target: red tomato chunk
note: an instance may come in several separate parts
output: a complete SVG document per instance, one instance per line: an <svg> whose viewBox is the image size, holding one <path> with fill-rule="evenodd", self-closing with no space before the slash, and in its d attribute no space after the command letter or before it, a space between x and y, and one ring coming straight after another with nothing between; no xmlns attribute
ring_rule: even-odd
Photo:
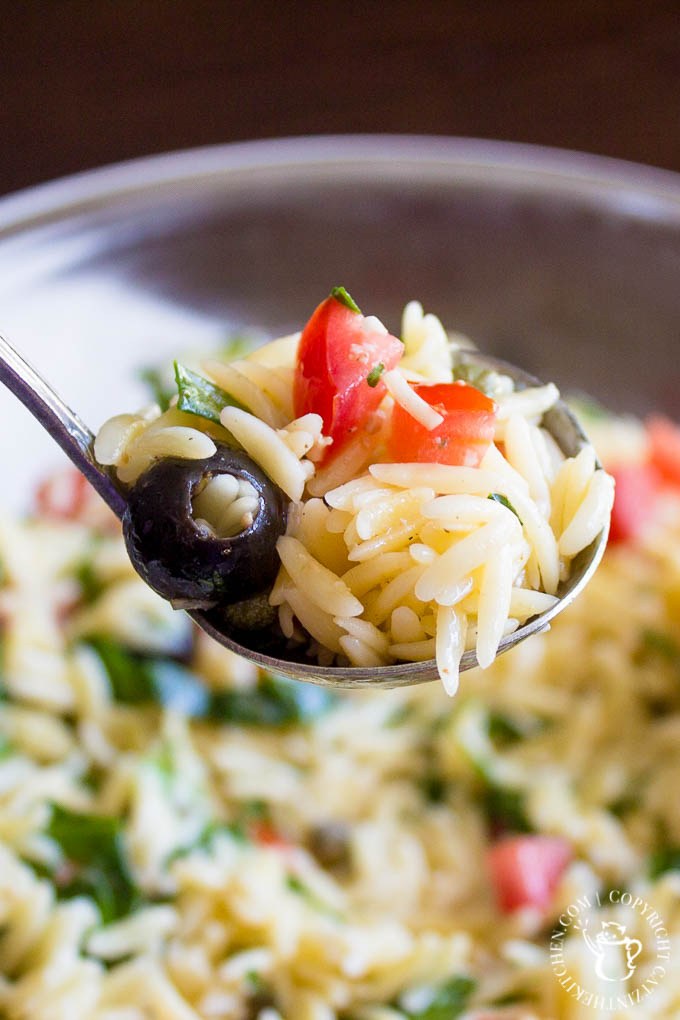
<svg viewBox="0 0 680 1020"><path fill-rule="evenodd" d="M413 385L413 391L443 416L443 423L429 431L398 404L394 408L388 447L391 458L398 462L438 462L451 465L475 467L479 465L494 437L496 406L493 400L471 385L459 381L454 383L422 384Z"/></svg>
<svg viewBox="0 0 680 1020"><path fill-rule="evenodd" d="M609 470L615 480L615 494L610 526L609 541L613 544L632 541L636 539L653 513L654 507L660 488L660 482L656 470L647 463L620 466Z"/></svg>
<svg viewBox="0 0 680 1020"><path fill-rule="evenodd" d="M41 483L36 492L36 505L39 516L53 520L79 520L83 518L92 490L90 484L80 472L69 466L54 474Z"/></svg>
<svg viewBox="0 0 680 1020"><path fill-rule="evenodd" d="M296 417L312 412L320 415L324 423L324 433L332 437L333 443L326 456L334 457L358 429L366 426L385 395L385 385L381 378L382 373L395 367L403 354L403 343L373 323L332 294L318 306L303 331L298 348L294 385L294 406Z"/></svg>
<svg viewBox="0 0 680 1020"><path fill-rule="evenodd" d="M524 907L534 907L542 910L549 907L563 873L572 858L572 849L567 841L559 837L532 834L505 837L493 845L488 854L488 863L492 881L500 910L508 913Z"/></svg>
<svg viewBox="0 0 680 1020"><path fill-rule="evenodd" d="M284 850L290 849L292 844L270 823L266 821L257 821L251 827L250 832L254 842L261 846Z"/></svg>
<svg viewBox="0 0 680 1020"><path fill-rule="evenodd" d="M646 422L646 427L650 450L649 455L651 464L668 484L675 486L680 486L680 428L669 419L661 416L653 416Z"/></svg>

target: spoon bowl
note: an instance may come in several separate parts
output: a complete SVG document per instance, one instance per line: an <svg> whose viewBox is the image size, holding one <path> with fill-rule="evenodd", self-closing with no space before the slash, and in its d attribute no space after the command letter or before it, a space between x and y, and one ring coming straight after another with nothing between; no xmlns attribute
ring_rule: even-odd
<svg viewBox="0 0 680 1020"><path fill-rule="evenodd" d="M41 424L93 486L120 520L125 515L126 501L110 474L94 460L94 435L49 385L4 338L0 335L0 379ZM287 649L263 644L260 632L256 632L259 647L251 646L241 632L227 631L216 610L192 610L189 614L196 624L222 645L266 670L295 679L335 688L396 687L412 685L438 679L436 660L402 663L370 668L358 667L324 666L287 656ZM599 564L607 542L607 530L605 530L572 561L569 577L558 587L558 601L548 610L531 618L516 630L501 640L498 650L499 655L527 638L548 628L551 621L573 601L588 582ZM588 441L577 419L563 401L559 400L544 416L543 424L567 458L575 456ZM511 376L518 388L541 385L538 379L504 361L475 352L463 352L461 359L476 366ZM467 650L461 658L460 672L478 666L474 650Z"/></svg>

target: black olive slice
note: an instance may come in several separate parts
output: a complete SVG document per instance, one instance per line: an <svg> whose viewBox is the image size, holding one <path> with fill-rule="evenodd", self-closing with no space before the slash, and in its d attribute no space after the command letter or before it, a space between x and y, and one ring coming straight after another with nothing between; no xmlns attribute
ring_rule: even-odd
<svg viewBox="0 0 680 1020"><path fill-rule="evenodd" d="M286 496L244 452L220 444L215 454L208 459L192 460L170 457L159 460L143 473L130 490L123 525L128 552L135 568L148 585L179 608L208 608L243 601L271 587L280 565L275 543L285 529L288 501ZM230 474L253 485L260 505L250 524L234 536L221 538L193 518L192 501L208 480L221 474Z"/></svg>

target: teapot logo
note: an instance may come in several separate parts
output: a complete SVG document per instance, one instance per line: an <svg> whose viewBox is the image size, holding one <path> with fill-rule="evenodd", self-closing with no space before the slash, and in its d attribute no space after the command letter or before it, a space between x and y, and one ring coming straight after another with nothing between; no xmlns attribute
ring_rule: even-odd
<svg viewBox="0 0 680 1020"><path fill-rule="evenodd" d="M587 925L581 929L584 940L595 959L595 972L599 978L605 981L627 981L634 975L636 967L635 961L641 953L643 947L640 940L626 936L626 926L613 921L602 921L599 932L594 937L589 933ZM623 965L626 969L625 973L620 972Z"/></svg>
<svg viewBox="0 0 680 1020"><path fill-rule="evenodd" d="M652 904L640 896L626 890L611 889L603 893L585 894L567 906L559 917L550 938L550 963L555 977L562 989L582 1006L606 1012L634 1009L648 996L652 996L668 974L670 967L672 942L664 920ZM640 938L627 934L632 925ZM594 983L588 988L589 977Z"/></svg>

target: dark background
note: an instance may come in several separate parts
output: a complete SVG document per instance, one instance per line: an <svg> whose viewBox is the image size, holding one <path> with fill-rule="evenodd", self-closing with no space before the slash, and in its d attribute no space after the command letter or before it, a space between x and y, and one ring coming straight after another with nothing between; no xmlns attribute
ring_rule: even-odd
<svg viewBox="0 0 680 1020"><path fill-rule="evenodd" d="M165 150L249 138L318 133L385 132L451 134L515 140L591 151L680 170L680 7L677 0L545 0L393 0L335 3L256 0L140 0L0 0L0 140L0 194L84 168Z"/></svg>

